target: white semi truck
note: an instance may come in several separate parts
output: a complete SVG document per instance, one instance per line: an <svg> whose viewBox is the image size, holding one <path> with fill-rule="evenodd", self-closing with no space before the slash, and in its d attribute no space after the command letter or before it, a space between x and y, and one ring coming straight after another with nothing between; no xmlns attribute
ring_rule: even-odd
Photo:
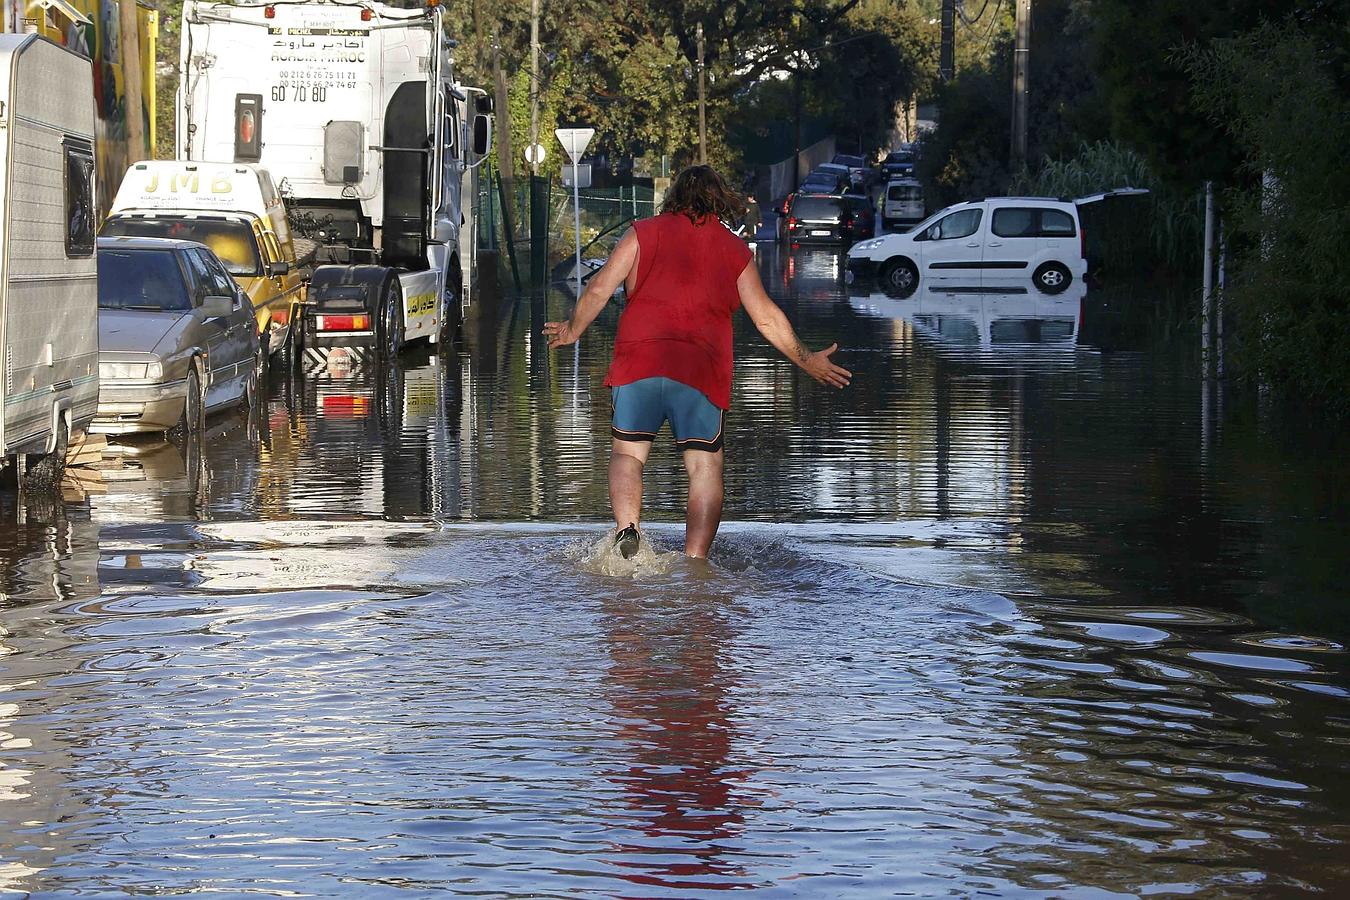
<svg viewBox="0 0 1350 900"><path fill-rule="evenodd" d="M433 0L426 8L410 9L381 3L310 0L249 5L188 0L183 8L176 140L180 159L261 164L278 178L296 232L321 246L301 326L303 353L315 363L335 353L361 364L373 351L390 360L411 339L453 342L470 299L476 261L474 206L479 165L487 156L492 128L490 100L484 91L457 83L443 8Z"/></svg>

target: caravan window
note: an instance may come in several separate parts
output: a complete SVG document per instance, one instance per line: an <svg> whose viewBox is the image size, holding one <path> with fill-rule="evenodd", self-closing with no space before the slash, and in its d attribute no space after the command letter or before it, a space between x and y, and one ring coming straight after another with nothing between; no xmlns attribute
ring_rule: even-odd
<svg viewBox="0 0 1350 900"><path fill-rule="evenodd" d="M86 258L93 255L94 249L96 212L94 198L94 159L92 149L88 144L67 141L64 148L65 178L65 212L66 232L65 245L67 258Z"/></svg>

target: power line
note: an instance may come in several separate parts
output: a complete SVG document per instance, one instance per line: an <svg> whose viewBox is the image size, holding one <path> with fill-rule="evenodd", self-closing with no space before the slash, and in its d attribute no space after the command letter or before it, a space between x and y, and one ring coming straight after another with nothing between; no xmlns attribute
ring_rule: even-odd
<svg viewBox="0 0 1350 900"><path fill-rule="evenodd" d="M984 3L979 13L972 18L966 14L963 3L957 2L956 9L964 25L970 28L979 22L988 8L990 0L984 0Z"/></svg>

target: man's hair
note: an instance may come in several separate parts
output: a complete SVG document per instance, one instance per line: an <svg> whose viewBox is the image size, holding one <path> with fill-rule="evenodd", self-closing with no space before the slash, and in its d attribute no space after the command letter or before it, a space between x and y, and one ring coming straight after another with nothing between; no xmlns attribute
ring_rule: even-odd
<svg viewBox="0 0 1350 900"><path fill-rule="evenodd" d="M731 189L719 173L708 165L697 165L685 169L677 175L662 205L662 213L684 214L697 224L711 217L730 223L735 221L746 213L745 203L738 194Z"/></svg>

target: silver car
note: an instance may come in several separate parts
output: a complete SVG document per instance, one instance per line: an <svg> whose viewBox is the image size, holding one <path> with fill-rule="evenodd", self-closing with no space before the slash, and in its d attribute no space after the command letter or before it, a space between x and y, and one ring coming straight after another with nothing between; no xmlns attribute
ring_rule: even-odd
<svg viewBox="0 0 1350 900"><path fill-rule="evenodd" d="M193 242L146 238L99 238L97 245L99 284L99 404L91 431L115 434L152 431L200 432L207 413L238 402L252 403L258 390L259 344L252 307L218 258L207 247Z"/></svg>

